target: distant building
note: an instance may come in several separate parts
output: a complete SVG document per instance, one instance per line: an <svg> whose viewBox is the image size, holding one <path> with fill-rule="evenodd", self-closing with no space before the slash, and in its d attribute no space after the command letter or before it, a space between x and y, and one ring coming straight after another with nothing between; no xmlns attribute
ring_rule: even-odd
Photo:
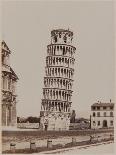
<svg viewBox="0 0 116 155"><path fill-rule="evenodd" d="M94 103L91 107L91 128L93 129L106 128L110 128L114 127L114 103L111 102L111 99L109 103L100 103L102 102Z"/></svg>
<svg viewBox="0 0 116 155"><path fill-rule="evenodd" d="M76 48L72 45L73 33L72 31L68 30L60 29L56 29L58 30L52 30L51 33L51 42L47 47L46 68L46 75L44 78L43 99L42 99L40 116L41 118L40 125L41 123L41 128L44 130L69 130L70 119L71 111L71 107L72 101L71 103L72 91L73 80L74 70L74 64L75 60L74 57Z"/></svg>
<svg viewBox="0 0 116 155"><path fill-rule="evenodd" d="M8 47L4 41L3 40L1 44L2 54L2 82L1 80L2 87L1 92L2 90L2 126L16 126L17 122L16 107L16 85L18 78L14 71L13 70L10 66L10 56L11 52Z"/></svg>

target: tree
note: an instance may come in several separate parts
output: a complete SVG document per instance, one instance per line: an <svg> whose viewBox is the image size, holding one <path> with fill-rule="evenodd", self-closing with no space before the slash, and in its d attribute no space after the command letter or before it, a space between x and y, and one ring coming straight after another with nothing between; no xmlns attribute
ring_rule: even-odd
<svg viewBox="0 0 116 155"><path fill-rule="evenodd" d="M40 123L40 118L38 117L33 117L31 116L27 118L27 122L32 123Z"/></svg>
<svg viewBox="0 0 116 155"><path fill-rule="evenodd" d="M70 120L71 123L75 123L75 119L76 115L75 110L72 110L72 112Z"/></svg>

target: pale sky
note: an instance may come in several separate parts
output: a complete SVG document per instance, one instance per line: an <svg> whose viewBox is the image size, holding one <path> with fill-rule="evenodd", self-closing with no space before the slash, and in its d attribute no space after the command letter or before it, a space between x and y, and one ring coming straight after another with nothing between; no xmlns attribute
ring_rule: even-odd
<svg viewBox="0 0 116 155"><path fill-rule="evenodd" d="M11 57L11 65L17 74L19 78L17 89L18 99L17 108L17 112L18 116L39 116L41 104L42 95L43 81L45 74L45 58L47 54L47 45L50 44L50 34L52 29L62 28L67 29L69 28L74 34L73 45L77 48L75 56L76 61L75 64L75 71L73 87L72 105L72 109L76 109L77 117L89 117L90 113L90 108L93 103L97 101L108 102L111 98L114 102L114 53L115 49L114 44L114 27L113 6L113 2L103 1L90 2L86 1L59 1L55 2L51 1L47 2L47 1L19 1L13 0L15 1L4 1L2 7L2 34L3 38L9 47L12 52Z"/></svg>

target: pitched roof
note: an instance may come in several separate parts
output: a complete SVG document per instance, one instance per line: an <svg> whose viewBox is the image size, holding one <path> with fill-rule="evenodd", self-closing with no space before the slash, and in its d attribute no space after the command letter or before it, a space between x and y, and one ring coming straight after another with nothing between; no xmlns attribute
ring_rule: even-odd
<svg viewBox="0 0 116 155"><path fill-rule="evenodd" d="M18 77L11 67L10 66L10 70L17 80L20 79Z"/></svg>
<svg viewBox="0 0 116 155"><path fill-rule="evenodd" d="M8 52L11 53L11 52L9 48L4 40L3 39L1 44L5 46Z"/></svg>

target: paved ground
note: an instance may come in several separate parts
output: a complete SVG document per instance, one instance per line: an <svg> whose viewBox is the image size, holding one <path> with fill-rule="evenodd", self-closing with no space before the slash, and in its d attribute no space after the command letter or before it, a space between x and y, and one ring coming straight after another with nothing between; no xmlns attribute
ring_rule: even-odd
<svg viewBox="0 0 116 155"><path fill-rule="evenodd" d="M43 154L49 154L53 155L51 154L60 155L68 155L66 154L70 155L79 154L77 155L84 154L88 155L92 154L90 155L96 154L96 155L100 154L104 155L102 154L108 154L106 155L111 154L109 155L114 154L115 154L114 149L114 143L109 142L107 143L102 143L98 145L99 144L90 146L79 147L76 147L65 149L46 152L40 153Z"/></svg>

